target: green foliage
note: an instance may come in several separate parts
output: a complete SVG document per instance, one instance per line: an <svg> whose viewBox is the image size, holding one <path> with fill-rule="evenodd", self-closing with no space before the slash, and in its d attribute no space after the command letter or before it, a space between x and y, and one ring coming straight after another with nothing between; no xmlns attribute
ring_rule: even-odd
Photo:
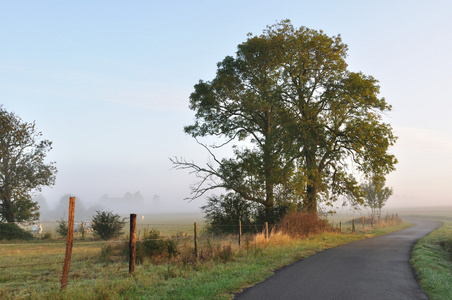
<svg viewBox="0 0 452 300"><path fill-rule="evenodd" d="M7 240L11 240L15 239L22 240L28 240L33 238L33 234L20 228L17 224L13 223L0 223L0 240L6 239Z"/></svg>
<svg viewBox="0 0 452 300"><path fill-rule="evenodd" d="M96 215L92 217L93 226L92 226L94 234L104 240L110 240L111 238L118 237L122 234L122 229L125 223L123 219L117 214L113 214L112 212L106 211L96 211Z"/></svg>
<svg viewBox="0 0 452 300"><path fill-rule="evenodd" d="M391 126L382 121L382 114L391 110L385 99L378 97L379 90L378 81L371 76L348 71L345 60L348 48L338 36L329 37L321 31L312 30L306 27L294 28L288 19L266 28L261 36L249 35L248 40L239 45L236 57L227 56L218 66L216 77L210 81L199 81L190 97L190 108L195 111L196 123L185 127L185 132L195 138L209 136L224 138L227 142L219 146L205 147L214 159L205 166L177 159L172 160L178 169L188 169L195 173L201 180L193 186L192 200L213 189L220 188L237 193L246 201L263 205L266 221L273 222L275 218L274 210L280 201L286 201L306 211L317 212L317 201L324 201L330 205L343 195L354 204L363 204L364 194L355 176L360 173L368 178L372 173L382 176L394 170L397 159L387 151L396 141ZM233 157L220 159L213 153L215 148L231 144L234 151Z"/></svg>
<svg viewBox="0 0 452 300"><path fill-rule="evenodd" d="M42 134L36 130L35 123L27 123L22 121L18 116L13 113L8 112L0 105L0 217L0 221L14 222L31 221L39 219L38 204L32 200L31 195L33 191L40 191L43 186L49 186L55 184L55 175L57 171L53 163L46 164L44 161L48 151L50 151L52 143L47 140L40 140Z"/></svg>
<svg viewBox="0 0 452 300"><path fill-rule="evenodd" d="M230 193L226 195L216 196L212 196L207 199L207 204L201 207L202 210L205 214L206 222L205 230L209 233L214 234L237 233L240 220L244 224L252 224L255 218L253 208L250 203L245 201L240 196ZM243 227L242 232L246 232L253 229L250 227Z"/></svg>
<svg viewBox="0 0 452 300"><path fill-rule="evenodd" d="M68 232L68 228L67 221L63 220L65 219L60 219L58 222L57 229L56 227L56 232L60 235L64 237L66 237Z"/></svg>
<svg viewBox="0 0 452 300"><path fill-rule="evenodd" d="M178 248L178 244L176 240L168 239L162 236L159 231L152 229L148 231L145 231L141 240L137 240L136 245L136 262L141 263L147 258L152 258L156 259L160 258L164 256L168 259L168 261L178 256L179 253ZM124 245L124 254L129 255L129 244Z"/></svg>
<svg viewBox="0 0 452 300"><path fill-rule="evenodd" d="M201 207L202 210L205 214L206 223L205 228L207 233L218 235L221 234L237 234L239 229L239 220L242 224L242 233L257 233L259 228L267 221L266 217L265 206L244 200L240 195L233 193L229 193L225 195L212 196L207 199L207 204ZM291 207L282 201L278 201L273 210L273 220L277 222L288 212L292 210L296 210L296 207Z"/></svg>

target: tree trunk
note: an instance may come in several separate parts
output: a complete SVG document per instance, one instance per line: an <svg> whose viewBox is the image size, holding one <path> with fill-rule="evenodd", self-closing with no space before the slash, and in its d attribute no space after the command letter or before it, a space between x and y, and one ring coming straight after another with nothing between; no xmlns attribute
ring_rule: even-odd
<svg viewBox="0 0 452 300"><path fill-rule="evenodd" d="M306 190L307 196L304 202L303 207L306 212L313 213L317 213L317 195L319 183L319 179L317 162L315 152L316 147L311 145L310 149L306 149L306 155L307 181L307 185Z"/></svg>
<svg viewBox="0 0 452 300"><path fill-rule="evenodd" d="M274 186L275 185L268 183L266 185L266 200L264 204L265 208L265 218L267 222L272 223L274 222L274 190L273 192Z"/></svg>
<svg viewBox="0 0 452 300"><path fill-rule="evenodd" d="M11 201L11 194L7 185L5 188L5 193L2 198L3 204L3 212L2 210L3 217L8 223L12 223L15 222L15 215L13 211L13 205Z"/></svg>
<svg viewBox="0 0 452 300"><path fill-rule="evenodd" d="M267 222L272 223L274 222L274 173L274 162L275 158L272 154L273 148L273 136L270 117L268 113L266 113L266 121L265 125L266 129L266 137L265 144L263 148L263 162L264 166L265 186L266 197L264 205L265 207L265 218Z"/></svg>
<svg viewBox="0 0 452 300"><path fill-rule="evenodd" d="M304 202L303 206L305 211L311 213L317 213L317 185L315 181L317 179L313 178L312 180L313 180L312 184L308 182L307 189L307 197ZM308 180L311 181L311 179Z"/></svg>

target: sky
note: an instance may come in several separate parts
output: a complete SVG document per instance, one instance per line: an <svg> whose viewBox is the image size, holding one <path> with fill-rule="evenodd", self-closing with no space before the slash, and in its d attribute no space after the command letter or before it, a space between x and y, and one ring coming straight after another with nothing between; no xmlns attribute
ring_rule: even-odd
<svg viewBox="0 0 452 300"><path fill-rule="evenodd" d="M390 123L399 139L391 151L398 159L397 170L387 176L387 185L393 187L394 193L386 207L452 205L452 128L450 87L452 82L452 1L329 1L287 0L170 1L34 1L6 0L0 2L0 102L6 110L14 112L27 122L35 121L44 138L54 142L47 161L55 161L58 172L55 186L43 188L42 194L51 207L65 194L74 194L88 207L106 194L112 197L121 197L126 193L141 192L145 199L159 198L161 207L155 210L174 212L197 212L205 200L185 201L195 177L187 172L172 169L169 157L182 157L202 163L209 157L190 136L185 135L182 128L193 123L195 113L188 108L189 95L197 81L214 79L217 62L236 52L237 45L245 41L248 33L261 34L265 27L284 19L290 19L295 27L303 26L323 31L330 36L340 35L349 48L347 62L351 71L360 71L379 80L381 94L394 109L384 117Z"/></svg>

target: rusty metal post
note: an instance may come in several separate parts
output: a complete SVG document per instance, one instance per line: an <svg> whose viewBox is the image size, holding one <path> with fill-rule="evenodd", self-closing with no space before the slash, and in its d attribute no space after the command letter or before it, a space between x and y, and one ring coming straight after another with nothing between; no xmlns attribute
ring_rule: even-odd
<svg viewBox="0 0 452 300"><path fill-rule="evenodd" d="M197 259L198 255L198 251L197 234L197 224L198 223L194 222L194 254Z"/></svg>
<svg viewBox="0 0 452 300"><path fill-rule="evenodd" d="M269 235L268 232L269 234L268 229L268 222L265 222L265 238L267 242L268 240Z"/></svg>
<svg viewBox="0 0 452 300"><path fill-rule="evenodd" d="M238 243L240 249L241 246L241 239L242 231L241 224L241 220L239 220L239 230Z"/></svg>
<svg viewBox="0 0 452 300"><path fill-rule="evenodd" d="M68 228L66 248L65 259L64 263L63 270L61 285L61 289L65 289L67 285L68 279L68 275L70 266L71 258L73 243L74 218L75 204L75 197L70 197L69 202Z"/></svg>
<svg viewBox="0 0 452 300"><path fill-rule="evenodd" d="M134 274L136 258L136 219L137 215L135 214L130 214L130 231L129 252L129 274L133 275Z"/></svg>

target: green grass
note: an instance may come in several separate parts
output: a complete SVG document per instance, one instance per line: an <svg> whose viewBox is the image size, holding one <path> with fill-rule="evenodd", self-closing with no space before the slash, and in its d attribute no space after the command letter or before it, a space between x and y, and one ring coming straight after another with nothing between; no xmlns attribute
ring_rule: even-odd
<svg viewBox="0 0 452 300"><path fill-rule="evenodd" d="M438 229L420 240L414 248L412 256L411 263L415 269L418 275L419 281L422 287L427 293L432 300L452 299L452 221L444 221L443 225Z"/></svg>
<svg viewBox="0 0 452 300"><path fill-rule="evenodd" d="M272 275L276 269L329 248L365 238L383 234L408 227L410 223L397 226L353 234L325 233L300 240L290 239L286 236L274 235L267 243L262 237L243 243L241 249L232 244L232 255L221 253L222 245L218 244L217 253L213 258L198 262L192 259L189 246L186 253L181 253L180 257L189 256L189 259L168 263L162 260L159 265L146 260L143 264L137 265L134 277L128 274L128 262L124 259L115 258L111 263L100 258L102 242L92 242L75 241L67 289L60 292L60 284L65 248L65 243L41 241L14 245L0 244L0 299L173 299L229 299L243 288L259 282ZM207 246L202 246L200 250L208 252Z"/></svg>

